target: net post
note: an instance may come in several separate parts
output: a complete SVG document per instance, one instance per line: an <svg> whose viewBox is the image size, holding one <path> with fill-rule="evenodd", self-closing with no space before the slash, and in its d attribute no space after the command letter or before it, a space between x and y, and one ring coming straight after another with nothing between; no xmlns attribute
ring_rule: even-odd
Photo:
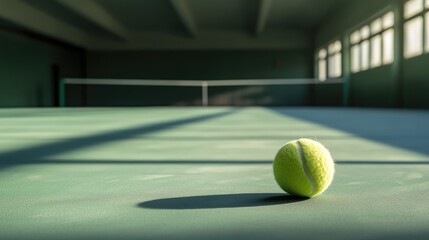
<svg viewBox="0 0 429 240"><path fill-rule="evenodd" d="M59 86L59 105L61 108L65 107L65 79L60 79Z"/></svg>
<svg viewBox="0 0 429 240"><path fill-rule="evenodd" d="M203 81L202 84L202 106L208 106L208 85L207 81Z"/></svg>

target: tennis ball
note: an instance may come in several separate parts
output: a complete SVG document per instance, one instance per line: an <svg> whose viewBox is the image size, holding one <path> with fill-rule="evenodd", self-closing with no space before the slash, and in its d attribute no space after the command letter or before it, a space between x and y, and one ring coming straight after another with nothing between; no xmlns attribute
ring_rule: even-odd
<svg viewBox="0 0 429 240"><path fill-rule="evenodd" d="M288 143L281 148L276 155L273 165L275 180L282 189L290 194L310 198L321 194L329 187L333 179L335 170L334 162L328 150L320 143L316 141L308 139L299 139Z"/></svg>

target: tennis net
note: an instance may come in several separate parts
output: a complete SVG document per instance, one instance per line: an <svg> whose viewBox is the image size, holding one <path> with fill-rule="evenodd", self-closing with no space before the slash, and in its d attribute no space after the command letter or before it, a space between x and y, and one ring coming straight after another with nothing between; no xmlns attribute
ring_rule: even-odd
<svg viewBox="0 0 429 240"><path fill-rule="evenodd" d="M314 98L318 88L330 88L332 92L341 92L343 80L339 78L322 81L315 79L251 79L229 80L163 80L141 79L88 79L69 78L61 80L60 89L60 106L178 106L256 106L307 105Z"/></svg>

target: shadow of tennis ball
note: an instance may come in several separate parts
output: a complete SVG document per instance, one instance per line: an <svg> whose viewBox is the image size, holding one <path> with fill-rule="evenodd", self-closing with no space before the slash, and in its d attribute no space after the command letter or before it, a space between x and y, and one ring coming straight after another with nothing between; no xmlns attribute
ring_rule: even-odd
<svg viewBox="0 0 429 240"><path fill-rule="evenodd" d="M138 204L138 208L157 209L205 209L228 208L235 208L252 207L276 205L287 204L308 200L307 198L298 197L285 194L267 193L242 193L240 194L210 195L200 196L194 196L171 198L158 199L144 202Z"/></svg>

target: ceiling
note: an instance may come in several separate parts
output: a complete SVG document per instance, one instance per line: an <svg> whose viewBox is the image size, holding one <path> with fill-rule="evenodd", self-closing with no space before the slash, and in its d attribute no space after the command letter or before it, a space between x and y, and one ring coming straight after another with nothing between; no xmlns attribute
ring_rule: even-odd
<svg viewBox="0 0 429 240"><path fill-rule="evenodd" d="M32 0L1 0L0 5L0 23L5 22L79 46L88 49L135 49L230 48L278 48L295 47L307 44L309 37L323 20L348 1L341 0L186 0Z"/></svg>

